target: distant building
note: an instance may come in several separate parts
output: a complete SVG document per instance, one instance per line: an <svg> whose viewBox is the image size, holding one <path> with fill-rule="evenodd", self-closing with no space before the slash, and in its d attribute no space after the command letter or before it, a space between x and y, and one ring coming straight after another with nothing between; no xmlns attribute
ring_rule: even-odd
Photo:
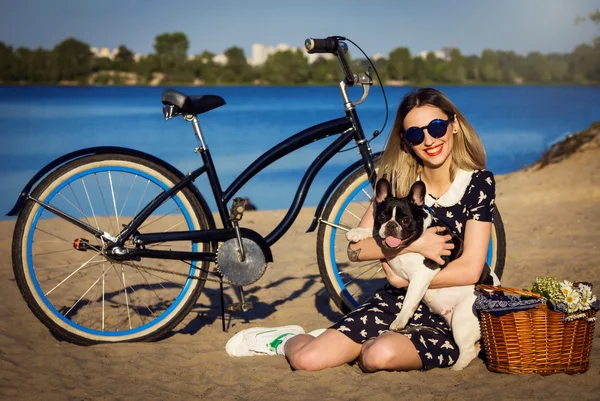
<svg viewBox="0 0 600 401"><path fill-rule="evenodd" d="M440 50L432 51L422 51L417 54L417 55L423 59L426 59L429 53L433 53L437 59L445 61L450 61L451 59L451 55L453 48L451 47L444 47Z"/></svg>
<svg viewBox="0 0 600 401"><path fill-rule="evenodd" d="M228 59L226 55L222 54L218 54L214 56L212 61L217 64L221 65L225 65L228 63Z"/></svg>
<svg viewBox="0 0 600 401"><path fill-rule="evenodd" d="M94 55L97 58L107 58L111 60L113 60L118 53L118 48L110 49L107 47L98 48L94 47L91 47L90 50Z"/></svg>
<svg viewBox="0 0 600 401"><path fill-rule="evenodd" d="M251 56L247 58L248 63L253 66L259 66L264 64L269 56L281 51L289 51L300 50L308 59L309 63L313 63L320 58L330 59L334 56L330 54L309 54L302 48L293 47L288 44L283 43L276 46L266 46L260 43L256 43L252 45L251 52Z"/></svg>

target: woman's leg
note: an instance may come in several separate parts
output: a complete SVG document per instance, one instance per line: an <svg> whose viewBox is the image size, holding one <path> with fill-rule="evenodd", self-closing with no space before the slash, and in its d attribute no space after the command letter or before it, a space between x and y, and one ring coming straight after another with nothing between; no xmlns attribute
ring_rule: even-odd
<svg viewBox="0 0 600 401"><path fill-rule="evenodd" d="M364 372L373 372L382 370L397 371L406 371L422 369L423 364L415 346L409 338L402 334L390 331L382 334L379 337L369 340L363 344L359 359L359 365Z"/></svg>
<svg viewBox="0 0 600 401"><path fill-rule="evenodd" d="M316 371L331 367L339 366L353 361L360 355L362 345L353 341L343 333L333 329L328 329L316 338L310 335L303 334L292 337L284 344L285 355L293 369L299 370Z"/></svg>

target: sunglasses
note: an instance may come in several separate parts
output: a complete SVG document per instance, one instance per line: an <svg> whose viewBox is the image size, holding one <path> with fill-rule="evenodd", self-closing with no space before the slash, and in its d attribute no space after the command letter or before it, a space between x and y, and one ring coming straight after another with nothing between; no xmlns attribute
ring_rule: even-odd
<svg viewBox="0 0 600 401"><path fill-rule="evenodd" d="M453 119L451 116L447 120L437 119L432 120L427 126L419 127L411 127L406 130L402 133L402 136L406 142L412 146L416 146L421 144L424 140L425 136L424 129L427 129L428 134L432 137L437 139L442 137L446 134L448 126Z"/></svg>

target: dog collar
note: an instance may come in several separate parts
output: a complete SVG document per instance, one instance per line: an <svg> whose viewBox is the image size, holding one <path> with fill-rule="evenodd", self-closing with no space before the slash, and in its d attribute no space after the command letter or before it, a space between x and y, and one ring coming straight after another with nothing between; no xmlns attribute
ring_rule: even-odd
<svg viewBox="0 0 600 401"><path fill-rule="evenodd" d="M434 216L434 212L428 205L424 204L423 206L426 211L433 217Z"/></svg>

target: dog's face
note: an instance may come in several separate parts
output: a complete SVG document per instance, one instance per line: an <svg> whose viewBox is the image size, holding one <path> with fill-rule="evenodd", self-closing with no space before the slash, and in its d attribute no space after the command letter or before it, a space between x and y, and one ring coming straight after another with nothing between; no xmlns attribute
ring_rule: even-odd
<svg viewBox="0 0 600 401"><path fill-rule="evenodd" d="M407 197L403 198L398 198L391 196L391 187L389 182L384 177L377 182L376 186L374 231L380 238L384 247L391 249L397 249L401 247L405 247L421 236L424 230L426 219L430 218L423 208L426 190L424 182L418 181L414 183Z"/></svg>

